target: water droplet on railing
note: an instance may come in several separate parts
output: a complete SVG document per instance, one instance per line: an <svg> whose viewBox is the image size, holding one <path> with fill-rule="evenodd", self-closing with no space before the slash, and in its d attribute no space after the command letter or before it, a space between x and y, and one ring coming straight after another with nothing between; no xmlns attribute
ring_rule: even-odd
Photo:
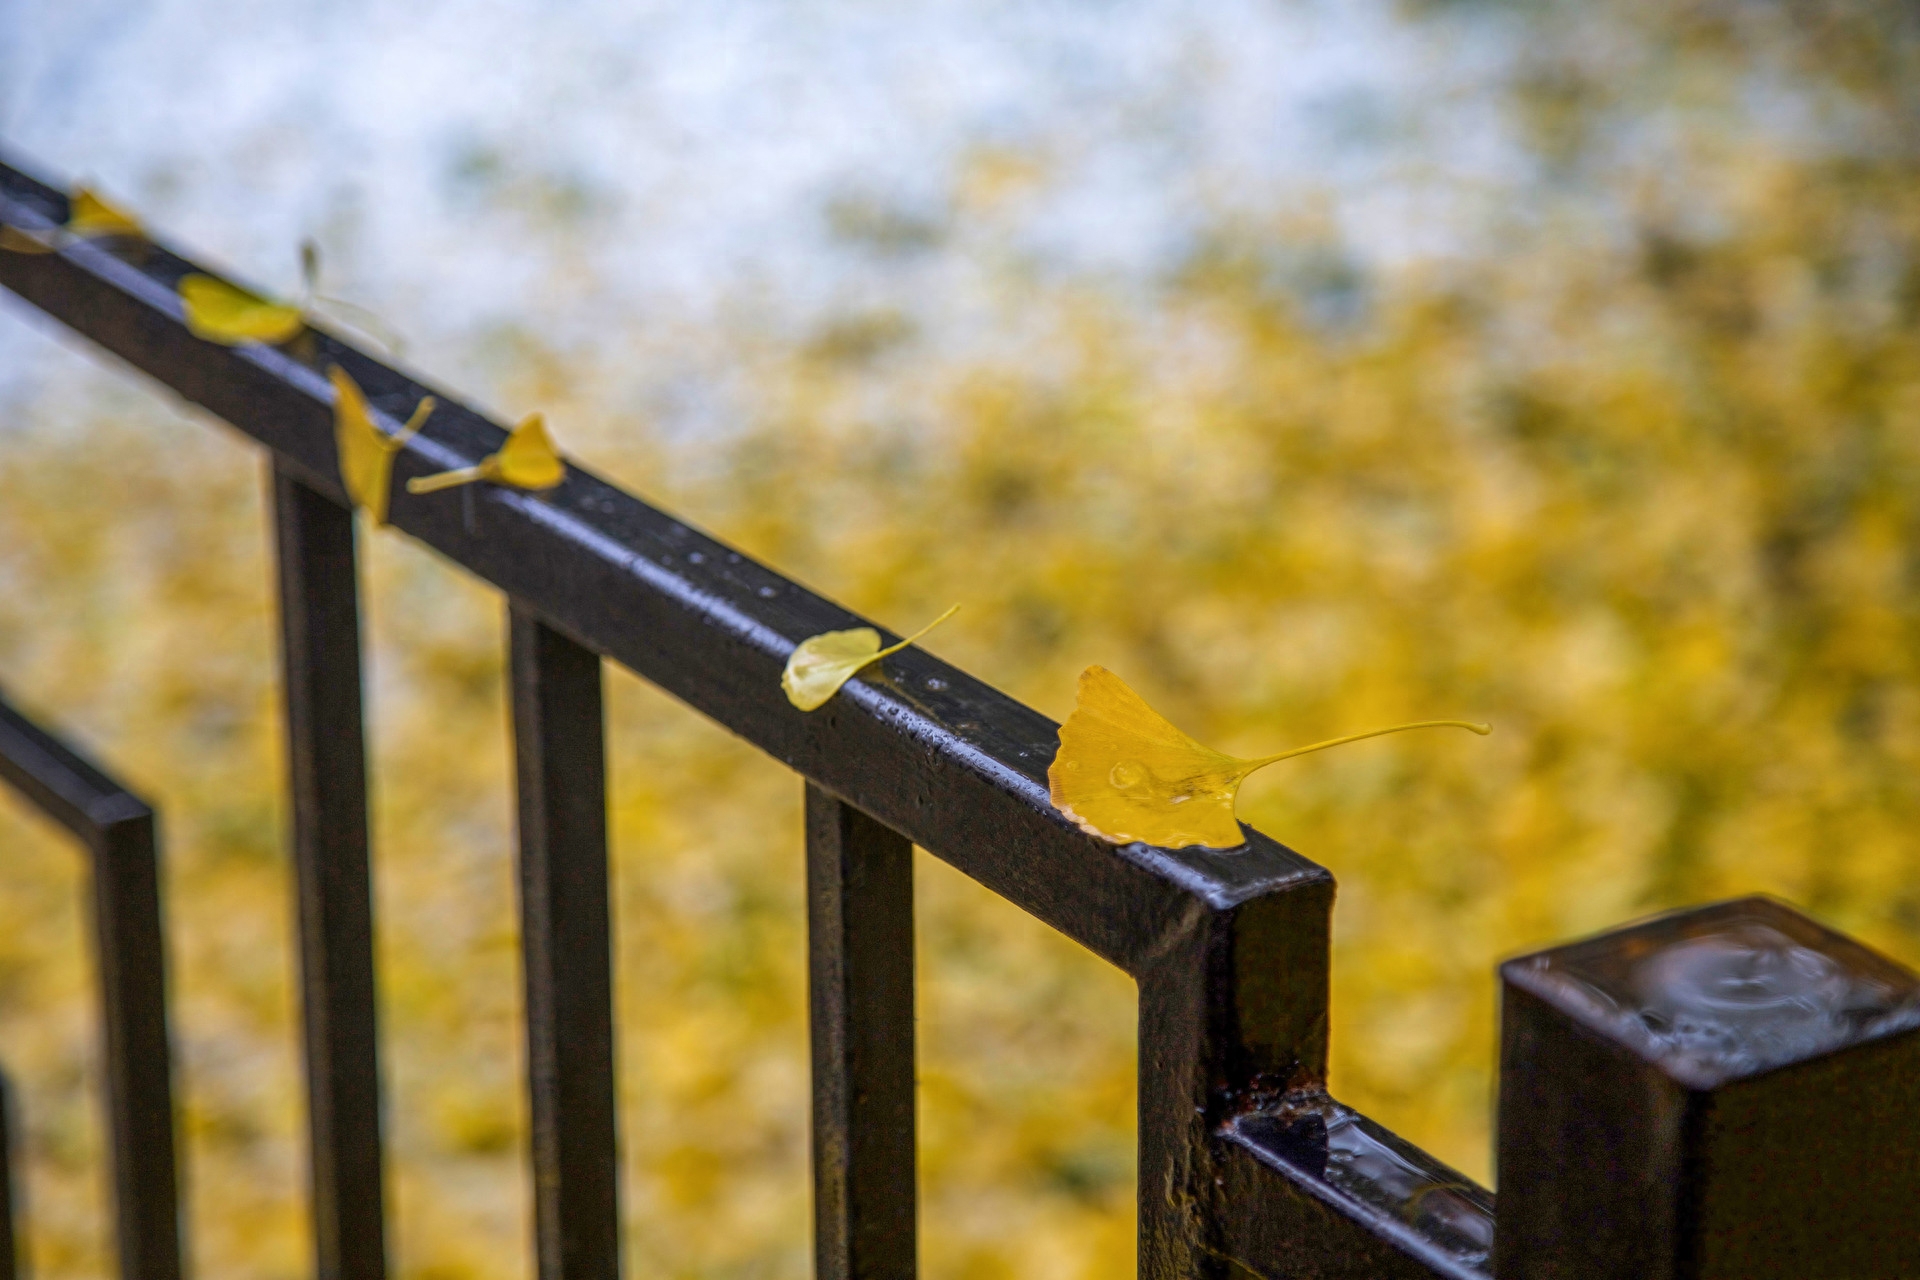
<svg viewBox="0 0 1920 1280"><path fill-rule="evenodd" d="M778 588L771 586L763 586L758 589L757 594L760 598L769 599L774 598L778 593Z"/></svg>
<svg viewBox="0 0 1920 1280"><path fill-rule="evenodd" d="M942 678L936 676L925 679L925 686L928 690L937 692L946 690L949 684Z"/></svg>
<svg viewBox="0 0 1920 1280"><path fill-rule="evenodd" d="M687 558L690 563L696 565L704 564L706 560L704 553L697 551L689 552Z"/></svg>

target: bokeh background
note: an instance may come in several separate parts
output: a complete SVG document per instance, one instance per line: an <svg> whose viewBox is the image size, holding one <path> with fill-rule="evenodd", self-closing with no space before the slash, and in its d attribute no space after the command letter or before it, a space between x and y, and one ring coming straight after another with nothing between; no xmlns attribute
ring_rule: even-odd
<svg viewBox="0 0 1920 1280"><path fill-rule="evenodd" d="M1410 734L1292 763L1249 784L1242 814L1337 873L1334 1092L1484 1179L1497 958L1666 907L1767 890L1905 959L1920 962L1920 10L1896 0L719 0L415 0L0 0L0 146L56 180L93 180L172 242L265 287L292 294L300 239L321 244L326 291L377 311L426 377L508 418L542 408L569 450L647 497L896 629L965 602L929 647L1059 718L1086 662L1109 664L1201 739L1246 755L1408 717L1488 718L1493 738ZM141 786L162 808L194 1261L200 1276L305 1275L304 1166L262 466L252 447L0 298L0 684ZM807 1087L799 782L661 694L615 674L610 696L628 1259L633 1276L771 1280L808 1274ZM419 1280L530 1276L500 602L397 534L366 537L378 910L398 1276ZM1132 989L1123 977L924 855L918 865L925 1271L939 1280L1132 1274ZM107 1274L96 1055L78 852L10 797L0 797L0 1058L24 1090L34 1266L44 1280Z"/></svg>

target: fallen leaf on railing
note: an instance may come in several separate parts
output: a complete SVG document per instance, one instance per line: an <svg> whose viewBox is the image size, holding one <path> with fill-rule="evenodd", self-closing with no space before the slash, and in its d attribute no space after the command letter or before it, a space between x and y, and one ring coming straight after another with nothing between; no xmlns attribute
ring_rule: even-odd
<svg viewBox="0 0 1920 1280"><path fill-rule="evenodd" d="M0 248L10 252L30 254L46 254L54 252L56 247L51 238L58 232L38 233L9 224L0 224Z"/></svg>
<svg viewBox="0 0 1920 1280"><path fill-rule="evenodd" d="M254 342L277 344L290 339L306 326L300 307L263 300L213 276L195 273L184 276L178 286L188 328L197 336L226 345Z"/></svg>
<svg viewBox="0 0 1920 1280"><path fill-rule="evenodd" d="M107 201L89 188L82 186L75 188L70 201L70 216L65 228L70 234L81 237L116 236L144 237L144 229L134 216Z"/></svg>
<svg viewBox="0 0 1920 1280"><path fill-rule="evenodd" d="M70 197L68 221L61 227L45 233L37 233L9 225L0 225L0 248L22 253L49 253L55 251L63 240L115 236L144 237L144 229L132 215L106 201L88 187L77 186Z"/></svg>
<svg viewBox="0 0 1920 1280"><path fill-rule="evenodd" d="M1171 848L1199 845L1220 848L1240 845L1246 839L1233 813L1237 792L1248 775L1268 764L1345 743L1415 728L1460 727L1484 736L1491 726L1456 720L1421 721L1350 735L1255 759L1236 758L1199 744L1158 714L1114 673L1095 664L1080 676L1076 707L1059 732L1059 749L1047 775L1054 806L1088 833L1116 844L1140 842Z"/></svg>
<svg viewBox="0 0 1920 1280"><path fill-rule="evenodd" d="M803 711L812 711L825 703L862 668L912 644L953 615L960 606L955 604L926 626L892 646L882 649L878 632L868 627L823 633L801 642L789 657L780 682L791 703Z"/></svg>
<svg viewBox="0 0 1920 1280"><path fill-rule="evenodd" d="M301 245L303 296L296 305L263 300L218 278L198 273L185 276L178 285L189 329L199 336L228 345L254 341L276 344L288 340L306 327L308 311L318 302L353 312L363 319L347 321L391 350L397 350L400 342L382 324L363 309L336 299L321 298L316 295L320 251L310 240Z"/></svg>
<svg viewBox="0 0 1920 1280"><path fill-rule="evenodd" d="M341 478L353 502L368 512L376 526L385 525L390 496L392 463L395 455L422 426L436 404L433 396L422 397L399 435L390 437L375 426L362 390L344 370L336 365L329 370L335 393L335 435Z"/></svg>
<svg viewBox="0 0 1920 1280"><path fill-rule="evenodd" d="M499 451L482 459L477 465L409 480L407 487L409 493L424 494L484 480L525 490L544 490L557 486L565 477L566 467L546 430L542 414L529 414L512 432Z"/></svg>

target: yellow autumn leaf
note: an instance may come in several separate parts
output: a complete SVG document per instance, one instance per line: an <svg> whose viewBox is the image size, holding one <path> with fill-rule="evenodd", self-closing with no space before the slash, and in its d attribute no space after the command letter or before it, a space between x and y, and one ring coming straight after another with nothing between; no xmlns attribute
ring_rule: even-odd
<svg viewBox="0 0 1920 1280"><path fill-rule="evenodd" d="M955 604L922 629L893 645L882 650L878 631L865 627L824 633L805 640L791 653L780 682L791 703L803 711L812 711L825 703L862 668L909 646L953 615L959 608Z"/></svg>
<svg viewBox="0 0 1920 1280"><path fill-rule="evenodd" d="M1458 720L1421 721L1350 735L1259 758L1239 759L1203 746L1162 717L1115 674L1095 664L1081 673L1075 709L1059 732L1059 749L1047 773L1053 805L1088 833L1117 844L1141 842L1174 849L1195 845L1222 848L1243 844L1245 836L1233 812L1239 786L1255 770L1284 759L1375 736L1423 727L1459 727L1484 736L1491 726Z"/></svg>
<svg viewBox="0 0 1920 1280"><path fill-rule="evenodd" d="M354 503L368 512L376 526L385 524L390 494L392 461L395 455L421 427L437 402L430 396L422 398L399 435L390 437L375 425L361 389L343 369L336 365L329 370L335 393L335 430L338 459L342 481Z"/></svg>
<svg viewBox="0 0 1920 1280"><path fill-rule="evenodd" d="M53 241L58 232L38 233L8 224L0 224L0 248L14 253L37 254L46 254L54 252L57 246Z"/></svg>
<svg viewBox="0 0 1920 1280"><path fill-rule="evenodd" d="M542 414L534 413L525 418L510 434L500 450L484 458L476 465L409 480L407 487L410 493L423 494L484 480L526 490L545 490L557 486L565 477L566 467L547 431Z"/></svg>
<svg viewBox="0 0 1920 1280"><path fill-rule="evenodd" d="M91 189L83 186L75 188L70 201L70 212L66 230L72 235L80 237L126 236L144 237L144 228L132 215L108 202Z"/></svg>
<svg viewBox="0 0 1920 1280"><path fill-rule="evenodd" d="M64 239L115 236L144 237L144 230L133 216L106 201L90 188L80 186L75 188L69 203L69 218L63 227L44 233L37 233L9 225L0 224L0 247L13 252L43 254L55 251Z"/></svg>
<svg viewBox="0 0 1920 1280"><path fill-rule="evenodd" d="M305 320L299 308L258 298L218 278L197 273L184 276L177 287L184 305L186 324L195 335L228 346L246 342L281 343L294 336L304 327Z"/></svg>

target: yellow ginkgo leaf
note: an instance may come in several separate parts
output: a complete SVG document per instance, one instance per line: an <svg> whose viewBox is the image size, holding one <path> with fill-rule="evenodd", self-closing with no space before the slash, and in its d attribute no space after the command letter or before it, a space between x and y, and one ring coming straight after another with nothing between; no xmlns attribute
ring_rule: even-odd
<svg viewBox="0 0 1920 1280"><path fill-rule="evenodd" d="M144 228L132 215L106 201L90 188L76 186L70 201L70 212L66 230L72 235L82 237L123 236L144 237Z"/></svg>
<svg viewBox="0 0 1920 1280"><path fill-rule="evenodd" d="M110 204L88 187L75 187L69 203L69 218L63 227L44 233L36 233L8 225L0 225L0 248L15 252L41 254L54 252L64 239L116 236L144 237L144 230L133 216Z"/></svg>
<svg viewBox="0 0 1920 1280"><path fill-rule="evenodd" d="M0 248L10 252L29 254L50 254L56 250L55 238L57 231L38 233L8 224L0 224Z"/></svg>
<svg viewBox="0 0 1920 1280"><path fill-rule="evenodd" d="M1242 759L1221 753L1196 742L1158 714L1114 673L1096 664L1081 674L1075 709L1059 732L1059 748L1047 775L1054 806L1090 834L1117 844L1140 842L1171 848L1199 845L1220 848L1238 846L1246 839L1234 815L1235 798L1246 776L1266 765L1340 744L1415 728L1456 726L1483 735L1491 731L1487 725L1455 720L1422 721L1350 735L1260 758Z"/></svg>
<svg viewBox="0 0 1920 1280"><path fill-rule="evenodd" d="M566 474L566 466L547 432L542 414L533 413L515 427L500 450L484 458L476 465L409 480L407 487L409 493L422 494L485 480L525 490L545 490L560 485Z"/></svg>
<svg viewBox="0 0 1920 1280"><path fill-rule="evenodd" d="M353 502L368 512L376 526L385 524L390 494L393 457L420 428L436 404L433 396L423 397L398 436L388 436L375 425L361 389L337 364L329 370L335 393L335 428L338 459L342 480Z"/></svg>
<svg viewBox="0 0 1920 1280"><path fill-rule="evenodd" d="M877 630L866 627L824 633L805 640L795 648L784 669L781 684L791 703L803 711L812 711L825 703L862 668L909 646L953 615L959 609L956 603L923 629L883 650Z"/></svg>
<svg viewBox="0 0 1920 1280"><path fill-rule="evenodd" d="M184 306L187 326L195 335L228 346L246 342L281 343L299 333L306 323L299 308L257 298L216 277L195 273L182 278L178 287Z"/></svg>
<svg viewBox="0 0 1920 1280"><path fill-rule="evenodd" d="M545 490L559 485L565 477L566 467L547 431L541 413L528 415L511 433L500 451L481 464L485 479L526 490Z"/></svg>

